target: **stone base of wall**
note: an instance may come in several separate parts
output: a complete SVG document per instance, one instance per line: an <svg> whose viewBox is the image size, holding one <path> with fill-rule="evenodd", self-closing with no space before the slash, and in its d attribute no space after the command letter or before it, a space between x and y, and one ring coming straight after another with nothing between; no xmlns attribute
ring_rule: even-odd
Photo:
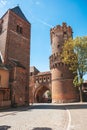
<svg viewBox="0 0 87 130"><path fill-rule="evenodd" d="M68 103L79 102L79 99L71 99L67 100L52 100L52 103L60 104L61 103Z"/></svg>
<svg viewBox="0 0 87 130"><path fill-rule="evenodd" d="M11 101L9 100L7 101L0 101L0 108L6 108L11 107Z"/></svg>

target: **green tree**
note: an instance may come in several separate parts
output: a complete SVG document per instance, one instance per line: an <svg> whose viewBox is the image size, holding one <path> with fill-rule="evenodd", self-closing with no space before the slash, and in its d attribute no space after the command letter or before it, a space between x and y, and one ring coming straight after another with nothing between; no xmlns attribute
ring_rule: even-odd
<svg viewBox="0 0 87 130"><path fill-rule="evenodd" d="M80 97L80 101L84 100L82 98L82 91L83 77L87 72L87 38L86 36L84 37L78 37L74 39L74 40L70 38L68 41L66 41L63 47L62 56L61 54L62 58L62 61L67 64L69 65L69 70L70 70L74 73L75 77L74 75L74 79L73 81L74 85L79 87Z"/></svg>
<svg viewBox="0 0 87 130"><path fill-rule="evenodd" d="M49 91L47 91L48 98L51 98L51 92Z"/></svg>

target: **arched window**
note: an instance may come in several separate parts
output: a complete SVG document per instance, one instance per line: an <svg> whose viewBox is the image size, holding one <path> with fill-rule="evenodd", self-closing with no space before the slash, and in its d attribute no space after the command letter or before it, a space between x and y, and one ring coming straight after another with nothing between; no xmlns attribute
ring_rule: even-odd
<svg viewBox="0 0 87 130"><path fill-rule="evenodd" d="M0 88L1 86L1 74L0 76Z"/></svg>
<svg viewBox="0 0 87 130"><path fill-rule="evenodd" d="M2 26L3 20L0 20L0 35L2 32Z"/></svg>
<svg viewBox="0 0 87 130"><path fill-rule="evenodd" d="M3 57L1 53L1 50L0 53L0 63L3 63L4 61Z"/></svg>
<svg viewBox="0 0 87 130"><path fill-rule="evenodd" d="M22 34L23 32L23 30L21 26L19 25L17 25L16 31L18 32L16 33Z"/></svg>

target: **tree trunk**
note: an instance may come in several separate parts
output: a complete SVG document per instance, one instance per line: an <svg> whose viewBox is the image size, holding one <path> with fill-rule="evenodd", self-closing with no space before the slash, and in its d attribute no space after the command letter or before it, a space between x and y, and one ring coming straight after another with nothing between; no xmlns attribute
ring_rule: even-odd
<svg viewBox="0 0 87 130"><path fill-rule="evenodd" d="M80 102L83 102L82 90L82 86L81 84L79 88L80 94Z"/></svg>

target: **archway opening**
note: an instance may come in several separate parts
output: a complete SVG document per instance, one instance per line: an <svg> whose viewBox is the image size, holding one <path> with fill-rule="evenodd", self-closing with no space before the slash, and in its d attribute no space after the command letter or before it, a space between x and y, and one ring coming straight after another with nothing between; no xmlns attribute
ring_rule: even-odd
<svg viewBox="0 0 87 130"><path fill-rule="evenodd" d="M37 103L51 103L51 93L50 89L44 86L40 87L36 93L36 94L35 98L37 99L35 99Z"/></svg>

